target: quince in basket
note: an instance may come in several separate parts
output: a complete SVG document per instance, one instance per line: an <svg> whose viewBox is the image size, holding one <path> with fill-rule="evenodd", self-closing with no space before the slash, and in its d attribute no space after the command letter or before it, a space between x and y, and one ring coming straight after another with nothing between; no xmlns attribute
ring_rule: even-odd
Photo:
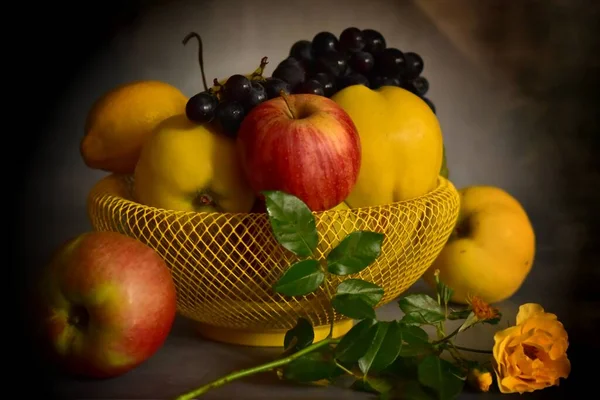
<svg viewBox="0 0 600 400"><path fill-rule="evenodd" d="M443 160L443 138L441 128L436 116L426 102L416 95L402 88L393 86L384 86L374 90L362 85L354 85L343 89L332 96L333 100L349 114L356 126L360 136L362 151L362 160L360 172L355 186L345 201L353 208L388 204L425 195L436 187Z"/></svg>
<svg viewBox="0 0 600 400"><path fill-rule="evenodd" d="M136 201L149 206L171 210L184 211L245 213L250 211L255 201L255 197L243 174L236 152L235 140L222 133L219 128L211 124L198 124L189 120L184 113L167 119L160 124L143 147L134 175L134 197Z"/></svg>

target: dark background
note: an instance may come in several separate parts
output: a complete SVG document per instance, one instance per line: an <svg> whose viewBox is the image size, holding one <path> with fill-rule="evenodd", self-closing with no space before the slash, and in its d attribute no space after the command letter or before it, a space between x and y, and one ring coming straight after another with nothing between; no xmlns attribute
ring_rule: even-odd
<svg viewBox="0 0 600 400"><path fill-rule="evenodd" d="M559 315L570 335L573 375L559 387L532 395L537 398L566 398L564 392L576 389L590 370L582 365L597 348L598 308L600 199L597 151L598 122L599 8L594 1L350 1L256 2L212 1L109 1L97 2L15 5L5 13L5 24L13 20L16 27L5 34L10 75L4 85L12 89L8 112L4 114L4 162L10 208L4 209L10 220L8 248L11 279L4 285L22 295L30 273L43 266L56 245L88 228L84 197L101 174L84 168L77 151L87 109L95 98L122 81L154 78L169 81L191 96L201 86L194 48L183 50L180 41L191 29L206 37L205 52L213 57L206 68L209 77L253 70L265 50L272 60L282 59L294 40L311 37L321 29L339 33L345 26L379 27L392 45L420 52L426 61L425 74L431 82L430 98L435 101L445 137L451 178L457 187L473 184L492 184L505 188L525 205L538 235L538 255L531 274L517 295L503 306L511 310L524 301L538 302ZM4 325L9 327L12 373L29 383L25 386L9 378L7 387L20 387L21 393L100 398L150 398L150 383L142 384L143 378L161 376L168 381L169 357L164 352L132 378L113 384L87 386L59 378L40 364L33 348L29 347L23 317L30 313L19 298L19 307L13 307L14 297L6 305L18 313ZM214 362L209 358L238 351L234 347L212 347L202 341L205 365ZM169 348L179 349L178 332L185 330L185 323L180 321ZM199 383L200 376L179 382L179 392ZM235 367L224 362L216 376Z"/></svg>

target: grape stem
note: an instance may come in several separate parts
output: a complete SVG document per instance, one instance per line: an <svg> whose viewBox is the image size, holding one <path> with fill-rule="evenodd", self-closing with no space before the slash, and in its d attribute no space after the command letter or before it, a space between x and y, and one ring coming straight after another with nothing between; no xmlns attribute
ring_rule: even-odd
<svg viewBox="0 0 600 400"><path fill-rule="evenodd" d="M250 78L251 80L257 78L262 78L263 73L265 68L268 63L268 57L263 57L261 60L259 67L251 74Z"/></svg>
<svg viewBox="0 0 600 400"><path fill-rule="evenodd" d="M289 101L290 101L289 97L286 91L282 89L280 92L280 95L283 99L286 104L289 111L292 117L292 119L297 119L292 107L291 106Z"/></svg>
<svg viewBox="0 0 600 400"><path fill-rule="evenodd" d="M253 375L257 373L271 371L288 364L297 359L322 347L329 346L327 345L338 343L340 339L326 338L286 357L267 363L257 366L237 371L230 374L182 395L178 396L175 400L191 400L204 394L211 390L247 376Z"/></svg>
<svg viewBox="0 0 600 400"><path fill-rule="evenodd" d="M199 64L201 71L202 79L205 92L208 91L208 86L206 80L204 69L203 56L203 43L200 35L195 32L191 32L187 35L186 35L182 42L184 47L190 39L194 36L198 41L199 46L198 53L198 58Z"/></svg>

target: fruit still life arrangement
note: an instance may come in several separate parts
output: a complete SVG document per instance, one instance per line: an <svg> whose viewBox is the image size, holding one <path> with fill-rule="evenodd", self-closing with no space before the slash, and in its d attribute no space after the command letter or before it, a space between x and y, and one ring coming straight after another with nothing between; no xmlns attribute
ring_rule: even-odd
<svg viewBox="0 0 600 400"><path fill-rule="evenodd" d="M270 362L232 373L180 395L177 400L191 400L230 382L258 373L270 373L299 385L345 385L348 389L368 392L382 399L456 399L467 386L485 392L495 387L503 393L523 393L554 386L570 374L567 333L557 317L533 302L521 305L515 323L495 332L493 350L460 347L454 340L461 333L482 324L498 324L502 315L492 304L508 299L520 288L534 265L535 233L524 207L505 190L491 186L454 187L450 179L442 131L433 102L426 97L429 87L422 56L391 46L378 30L349 27L338 35L325 31L291 44L289 56L276 64L269 75L269 57L263 57L254 70L206 81L200 35L191 32L182 43L197 39L203 90L189 97L165 81L135 81L116 87L99 98L90 109L80 150L86 166L106 173L88 195L88 213L94 229L62 244L39 278L40 335L50 357L75 376L115 378L146 362L165 343L177 314L195 321L199 333L209 339L242 345L281 347L281 355ZM403 316L396 320L379 320L375 310L395 300ZM403 293L421 278L429 285L432 293ZM474 361L469 353L490 353L489 361ZM450 332L445 325L450 321L459 326Z"/></svg>

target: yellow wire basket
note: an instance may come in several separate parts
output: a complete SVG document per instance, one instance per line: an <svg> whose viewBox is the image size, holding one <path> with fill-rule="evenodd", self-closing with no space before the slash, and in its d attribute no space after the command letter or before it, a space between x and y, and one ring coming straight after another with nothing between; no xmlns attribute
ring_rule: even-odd
<svg viewBox="0 0 600 400"><path fill-rule="evenodd" d="M118 232L137 239L155 249L164 259L171 270L178 294L178 313L197 322L200 334L213 340L251 346L282 346L285 332L294 326L299 317L306 317L315 326L315 342L328 334L330 321L328 298L323 289L309 295L291 298L274 292L272 286L289 266L300 259L280 245L273 236L267 214L260 213L208 213L180 212L150 207L134 202L131 195L133 181L130 176L107 175L93 187L88 200L88 213L95 230ZM331 285L335 288L343 279L360 278L383 287L385 294L377 306L381 306L395 299L419 279L441 251L453 229L459 212L459 196L454 184L440 176L436 188L424 196L387 205L343 210L332 210L314 213L319 235L317 255L321 261L348 233L358 230L369 230L385 234L380 256L375 262L358 274L335 278ZM334 335L341 336L352 327L354 322L334 312Z"/></svg>

